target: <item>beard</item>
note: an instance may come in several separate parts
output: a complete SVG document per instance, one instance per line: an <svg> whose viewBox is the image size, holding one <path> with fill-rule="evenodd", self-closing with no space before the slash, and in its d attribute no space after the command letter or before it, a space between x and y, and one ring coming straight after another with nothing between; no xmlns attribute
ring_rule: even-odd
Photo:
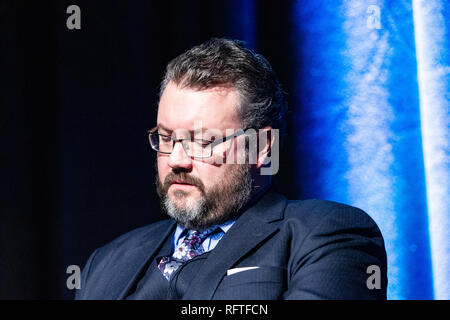
<svg viewBox="0 0 450 320"><path fill-rule="evenodd" d="M176 221L181 227L193 230L202 230L212 226L224 223L229 220L237 217L240 211L249 200L252 192L252 179L250 171L250 165L246 164L232 165L221 180L207 190L200 179L187 173L184 169L180 168L175 169L168 174L162 184L157 173L156 180L157 192L161 200L161 204L166 213ZM192 199L187 191L177 190L173 192L174 199L169 196L168 191L173 181L181 180L196 187L201 193L200 199Z"/></svg>

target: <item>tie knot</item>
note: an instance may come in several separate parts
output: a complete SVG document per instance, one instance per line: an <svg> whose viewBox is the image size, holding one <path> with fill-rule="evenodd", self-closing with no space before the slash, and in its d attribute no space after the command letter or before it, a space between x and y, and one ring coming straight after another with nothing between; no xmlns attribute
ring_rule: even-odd
<svg viewBox="0 0 450 320"><path fill-rule="evenodd" d="M186 237L184 242L192 246L198 243L199 244L202 240L200 237L200 232L195 230L189 230L189 231Z"/></svg>
<svg viewBox="0 0 450 320"><path fill-rule="evenodd" d="M186 238L188 240L195 243L200 243L218 228L218 226L213 226L213 227L206 229L200 232L201 231L195 230L189 230L187 235Z"/></svg>

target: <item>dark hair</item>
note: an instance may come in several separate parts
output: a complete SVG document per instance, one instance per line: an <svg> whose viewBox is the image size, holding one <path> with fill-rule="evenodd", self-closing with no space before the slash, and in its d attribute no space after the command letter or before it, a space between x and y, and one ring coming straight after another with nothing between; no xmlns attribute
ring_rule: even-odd
<svg viewBox="0 0 450 320"><path fill-rule="evenodd" d="M276 75L268 61L262 55L257 54L245 47L243 41L213 38L186 51L169 62L160 89L160 96L169 82L172 81L179 86L201 90L221 86L231 86L237 91L240 98L240 104L237 108L239 118L244 128L251 128L258 129L267 126L279 129L281 141L284 136L286 128L284 117L287 110L287 104Z"/></svg>

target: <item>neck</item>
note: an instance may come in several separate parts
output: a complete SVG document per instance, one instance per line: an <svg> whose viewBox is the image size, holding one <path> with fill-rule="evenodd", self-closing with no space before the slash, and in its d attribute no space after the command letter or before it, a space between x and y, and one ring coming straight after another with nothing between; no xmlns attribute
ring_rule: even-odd
<svg viewBox="0 0 450 320"><path fill-rule="evenodd" d="M251 172L253 183L252 191L250 199L251 201L260 197L263 193L267 191L272 184L272 176L268 175L261 175L260 171L261 170L254 167L253 167L251 171Z"/></svg>

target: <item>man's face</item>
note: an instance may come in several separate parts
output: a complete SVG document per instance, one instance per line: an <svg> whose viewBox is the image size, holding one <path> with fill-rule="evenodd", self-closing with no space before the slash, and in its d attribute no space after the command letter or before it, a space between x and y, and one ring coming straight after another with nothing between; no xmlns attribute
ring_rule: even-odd
<svg viewBox="0 0 450 320"><path fill-rule="evenodd" d="M205 159L193 159L186 154L181 143L176 142L171 154L158 153L157 160L158 175L157 184L159 193L166 211L183 226L192 229L199 229L208 227L214 224L226 221L233 212L238 210L249 197L251 189L251 179L248 165L236 164L217 164L213 160L224 156L225 146L233 146L233 139L214 149L213 157ZM219 130L224 138L226 135L226 129L242 129L236 110L238 102L238 93L232 88L215 88L204 90L197 90L178 87L174 82L169 82L161 97L158 110L157 123L159 133L178 138L201 138L195 130L200 120L203 130L210 129Z"/></svg>

